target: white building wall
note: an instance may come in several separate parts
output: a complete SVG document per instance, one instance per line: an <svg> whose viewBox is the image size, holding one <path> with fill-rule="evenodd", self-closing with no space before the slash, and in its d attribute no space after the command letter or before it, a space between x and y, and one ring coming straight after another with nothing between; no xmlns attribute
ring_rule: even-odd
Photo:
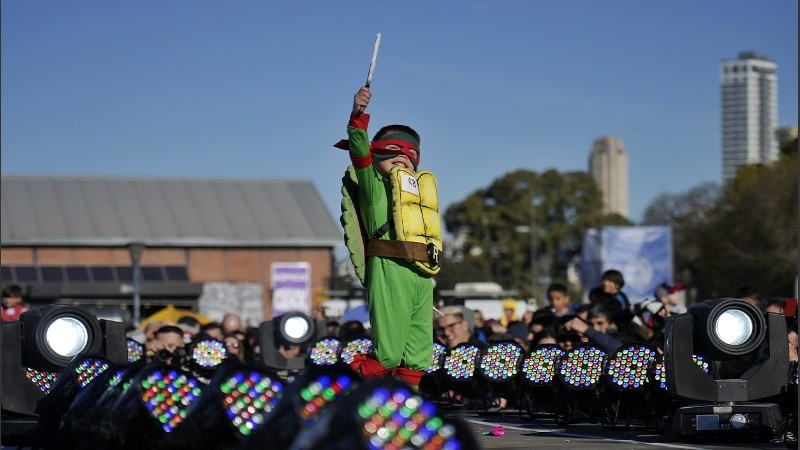
<svg viewBox="0 0 800 450"><path fill-rule="evenodd" d="M777 111L777 65L764 56L753 52L742 52L737 60L724 60L720 66L722 133L723 180L727 182L734 178L739 167L746 164L768 164L777 160L779 152L777 140L775 134L778 122Z"/></svg>

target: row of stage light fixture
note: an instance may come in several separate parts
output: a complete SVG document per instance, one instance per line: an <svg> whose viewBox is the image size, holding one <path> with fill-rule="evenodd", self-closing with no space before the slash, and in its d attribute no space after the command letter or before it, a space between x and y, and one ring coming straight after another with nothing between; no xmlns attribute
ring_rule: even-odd
<svg viewBox="0 0 800 450"><path fill-rule="evenodd" d="M97 347L97 331L75 330L76 315L90 325L93 318L73 308L38 312L66 317L68 326L50 337L48 351L54 352L67 347L54 344L60 339L78 339L63 355L64 364L21 365L37 359L13 351L20 373L47 369L53 372L52 381L34 380L35 376L26 377L23 384L4 386L4 393L14 387L29 386L36 395L31 410L13 412L3 407L3 443L46 448L133 448L206 449L229 448L258 449L310 448L323 445L332 449L422 448L435 449L478 449L477 443L468 426L459 418L443 417L437 403L423 398L403 383L393 379L365 380L343 364L322 366L311 365L290 381L262 363L243 363L228 357L225 345L211 338L198 339L187 346L186 356L174 364L152 362L139 342L124 339L124 334L104 338L104 344ZM35 420L37 426L31 433L7 436L7 419L12 413ZM352 359L352 354L371 352L371 341L357 340L339 357ZM4 335L27 336L22 324L3 328ZM47 321L24 321L29 331L59 321L57 317ZM112 327L105 324L98 327L101 332Z"/></svg>
<svg viewBox="0 0 800 450"><path fill-rule="evenodd" d="M420 384L421 392L428 398L446 402L454 392L471 400L477 409L488 407L487 397L508 397L532 416L551 415L559 424L584 420L598 421L607 426L642 424L680 436L696 436L720 434L767 437L780 430L784 417L796 414L797 405L791 394L797 390L797 364L789 366L785 319L780 315L766 314L742 299L715 299L692 305L686 313L667 319L665 355L661 355L644 343L627 344L610 353L593 344L581 344L568 351L556 345L539 345L526 353L515 341L496 342L483 349L466 342L448 350L438 342L433 342L433 359ZM371 348L358 342L344 343L331 336L317 340L310 353L312 365L347 363L352 347L367 353ZM749 356L757 355L749 369L736 378L721 378L717 370L724 362ZM719 403L729 404L720 413Z"/></svg>

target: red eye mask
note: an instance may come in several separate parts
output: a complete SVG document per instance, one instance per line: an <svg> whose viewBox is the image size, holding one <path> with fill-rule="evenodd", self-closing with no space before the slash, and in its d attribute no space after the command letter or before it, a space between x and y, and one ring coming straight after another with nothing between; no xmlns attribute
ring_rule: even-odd
<svg viewBox="0 0 800 450"><path fill-rule="evenodd" d="M396 138L391 138L389 139L384 139L371 142L370 149L376 158L385 159L400 155L404 155L410 159L416 169L419 163L419 149L412 143L402 139ZM386 149L387 146L392 144L401 148L399 149Z"/></svg>

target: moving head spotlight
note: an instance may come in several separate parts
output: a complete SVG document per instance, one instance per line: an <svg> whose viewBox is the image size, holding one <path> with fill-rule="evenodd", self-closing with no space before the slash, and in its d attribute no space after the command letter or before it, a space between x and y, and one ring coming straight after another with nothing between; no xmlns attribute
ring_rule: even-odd
<svg viewBox="0 0 800 450"><path fill-rule="evenodd" d="M77 356L91 354L105 358L111 363L124 363L128 360L124 323L102 320L79 308L65 305L52 305L23 312L19 321L2 324L2 410L4 418L9 414L35 415L36 402L47 394L57 375Z"/></svg>
<svg viewBox="0 0 800 450"><path fill-rule="evenodd" d="M317 326L311 317L303 313L295 311L274 317L271 321L262 322L259 328L259 335L262 363L270 368L281 371L300 371L306 367L308 354L310 344L323 335L325 330L323 326ZM279 346L287 347L300 346L300 351L297 355L287 358L278 351Z"/></svg>
<svg viewBox="0 0 800 450"><path fill-rule="evenodd" d="M672 432L678 435L757 435L762 438L768 438L780 427L783 420L777 400L787 392L788 351L786 322L782 315L763 313L756 307L740 299L724 298L706 301L691 306L686 313L667 318L665 334L665 364L667 368L667 389L671 396L696 404L676 409L672 421ZM724 378L715 374L723 364L750 359L754 360L738 378ZM711 374L706 374L693 358L694 353L712 361Z"/></svg>

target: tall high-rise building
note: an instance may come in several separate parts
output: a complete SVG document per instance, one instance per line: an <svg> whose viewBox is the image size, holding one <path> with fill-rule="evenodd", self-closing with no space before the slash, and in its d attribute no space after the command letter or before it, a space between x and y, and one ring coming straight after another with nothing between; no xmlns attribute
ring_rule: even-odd
<svg viewBox="0 0 800 450"><path fill-rule="evenodd" d="M720 70L722 121L722 170L723 179L726 183L734 178L740 166L750 164L768 164L776 160L779 154L778 143L775 134L778 122L777 93L777 64L764 55L751 51L739 52L738 60L722 60Z"/></svg>
<svg viewBox="0 0 800 450"><path fill-rule="evenodd" d="M595 139L589 158L589 172L599 187L603 194L604 213L617 213L627 218L629 213L628 168L627 156L620 138L611 136L604 136Z"/></svg>

